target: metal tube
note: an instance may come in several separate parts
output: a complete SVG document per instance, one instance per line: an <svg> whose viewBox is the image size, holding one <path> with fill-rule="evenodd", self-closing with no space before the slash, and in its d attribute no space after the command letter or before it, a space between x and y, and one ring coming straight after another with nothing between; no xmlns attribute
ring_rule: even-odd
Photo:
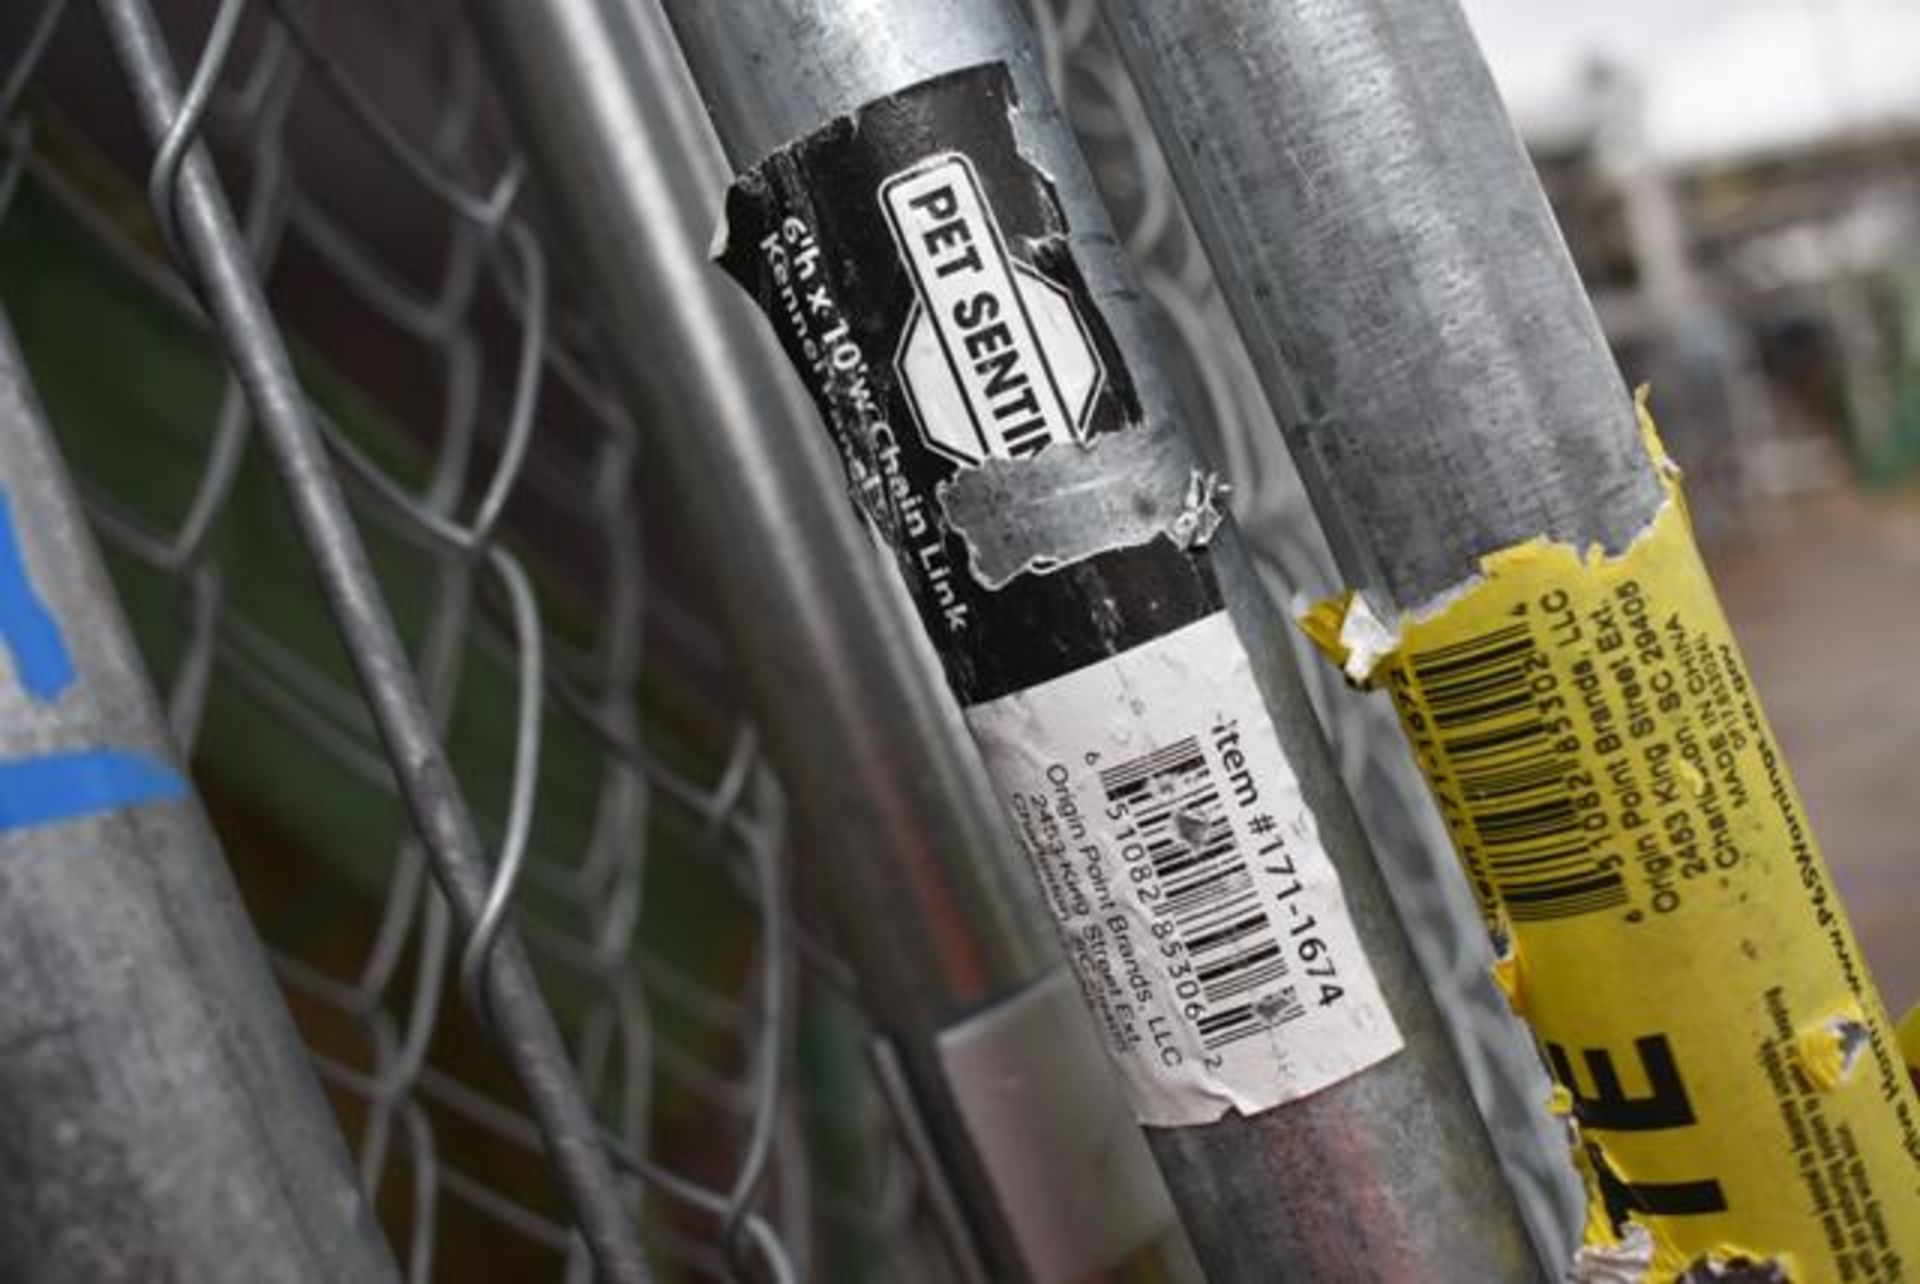
<svg viewBox="0 0 1920 1284"><path fill-rule="evenodd" d="M194 280L288 491L292 512L316 560L318 575L440 884L462 927L471 933L489 897L489 879L473 820L452 774L348 509L204 145L196 142L187 150L168 198L183 266ZM484 1013L518 1078L602 1279L639 1282L650 1277L619 1183L532 969L510 926L503 926L487 956ZM146 131L157 148L172 137L183 106L172 60L150 8L143 0L102 0L99 6Z"/></svg>
<svg viewBox="0 0 1920 1284"><path fill-rule="evenodd" d="M1348 582L1412 609L1472 576L1482 555L1540 536L1617 551L1652 518L1661 495L1635 431L1632 407L1546 202L1457 5L1450 0L1172 0L1166 3L1105 0L1109 24L1131 67L1260 375Z"/></svg>
<svg viewBox="0 0 1920 1284"><path fill-rule="evenodd" d="M0 1253L10 1279L132 1281L156 1279L393 1281L398 1278L214 837L179 765L6 322L0 316L0 626L11 668L0 690Z"/></svg>
<svg viewBox="0 0 1920 1284"><path fill-rule="evenodd" d="M1148 1133L1209 1279L1515 1279L1535 1275L1523 1229L1284 645L1281 620L1250 569L1231 520L1218 512L1186 554L1213 582L1231 629L1222 653L1246 651L1256 692L1252 715L1271 726L1307 806L1339 879L1361 947L1404 1039L1405 1051L1276 1107ZM1204 481L1155 358L1146 310L1073 142L1046 88L1031 35L1017 6L992 0L774 0L745 7L668 0L667 9L723 141L737 165L749 165L881 99L927 88L933 78L990 63L1007 66L1019 106L1013 114L1020 155L1051 183L1073 266L1112 336L1111 356L1130 378L1137 406L1129 427L1078 451L1061 444L1009 467L998 461L957 474L942 502L951 525L963 490L987 489L972 520L972 568L1043 533L1085 534L1084 513L1100 511L1095 527L1134 523L1163 475ZM1073 562L1062 580L1088 584L1086 612L1123 630L1163 597L1143 597L1120 575L1100 570L1096 554ZM1066 472L1085 486L1072 497L1033 483ZM930 99L908 97L888 120L916 121ZM1109 488L1138 497L1138 504L1102 507ZM980 685L949 659L950 684ZM847 207L874 201L872 191L851 190ZM860 475L863 462L842 440L849 469ZM826 208L838 195L820 189L809 194ZM923 598L922 615L931 634L937 626ZM969 720L996 701L969 705ZM998 583L1015 585L1030 563ZM859 137L858 119L838 135Z"/></svg>
<svg viewBox="0 0 1920 1284"><path fill-rule="evenodd" d="M556 6L485 0L472 6L492 65L595 307L613 372L687 501L681 513L707 566L771 754L793 802L806 876L817 881L884 1045L879 1057L896 1113L919 1124L942 1169L928 1181L936 1191L953 1184L992 1279L1073 1280L1178 1253L1167 1197L1113 1087L991 794L903 603L845 502L835 467L800 390L747 303L706 261L726 168L663 18L652 5L619 0ZM1051 1211L1014 1198L1038 1185L1062 1200Z"/></svg>
<svg viewBox="0 0 1920 1284"><path fill-rule="evenodd" d="M1637 419L1543 196L1458 6L1450 0L1102 0L1294 454L1371 622L1350 612L1339 630L1350 664L1389 684L1505 956L1500 973L1569 1102L1592 1209L1581 1255L1652 1280L1721 1273L1827 1277L1852 1271L1826 1179L1808 1166L1792 1058L1838 1046L1855 1059L1838 1079L1820 1072L1822 1129L1847 1134L1851 1198L1876 1210L1849 1229L1890 1279L1920 1250L1920 1110L1878 999L1670 482ZM1614 612L1657 623L1624 644Z"/></svg>

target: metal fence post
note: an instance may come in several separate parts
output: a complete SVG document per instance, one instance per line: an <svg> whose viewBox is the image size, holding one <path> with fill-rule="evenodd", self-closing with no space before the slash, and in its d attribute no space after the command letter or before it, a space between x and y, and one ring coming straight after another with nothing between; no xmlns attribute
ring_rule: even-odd
<svg viewBox="0 0 1920 1284"><path fill-rule="evenodd" d="M1198 464L1157 365L1140 296L1045 83L1026 21L1014 4L952 0L851 5L792 0L738 7L673 0L666 7L730 156L749 171L732 187L722 260L762 303L829 422L858 508L893 550L1038 877L1210 1278L1514 1279L1534 1272L1524 1233L1279 635L1284 625L1255 579L1209 473ZM1291 898L1313 886L1311 913Z"/></svg>
<svg viewBox="0 0 1920 1284"><path fill-rule="evenodd" d="M0 632L9 661L0 694L0 1172L0 1256L9 1279L131 1281L158 1279L391 1281L398 1278L206 820L178 764L5 320L0 317Z"/></svg>
<svg viewBox="0 0 1920 1284"><path fill-rule="evenodd" d="M1125 52L1336 552L1361 596L1317 623L1354 678L1386 677L1505 955L1500 976L1536 1032L1584 1141L1578 1155L1594 1205L1586 1254L1634 1277L1669 1279L1691 1268L1790 1272L1795 1278L1900 1278L1920 1254L1919 1108L1698 554L1649 419L1643 433L1529 165L1456 4L1430 0L1104 0L1110 25Z"/></svg>
<svg viewBox="0 0 1920 1284"><path fill-rule="evenodd" d="M911 1138L928 1138L930 1181L958 1194L965 1225L948 1227L958 1258L983 1278L1063 1282L1131 1270L1155 1279L1183 1254L1159 1177L1125 1112L986 784L901 601L848 508L810 408L748 304L706 261L726 169L663 18L649 6L607 2L544 6L502 0L473 6L496 74L598 311L605 351L638 418L661 425L653 440L687 498L684 510L737 643L758 721L793 801L807 877L817 881L880 1037L882 1081Z"/></svg>

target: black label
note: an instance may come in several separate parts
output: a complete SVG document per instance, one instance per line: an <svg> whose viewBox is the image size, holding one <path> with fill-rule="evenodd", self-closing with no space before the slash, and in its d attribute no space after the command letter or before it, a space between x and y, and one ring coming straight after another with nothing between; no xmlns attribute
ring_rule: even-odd
<svg viewBox="0 0 1920 1284"><path fill-rule="evenodd" d="M981 703L1104 659L1216 612L1221 602L1204 547L1183 548L1167 537L1097 552L1056 568L1030 571L992 588L971 574L968 541L948 525L939 494L959 474L989 461L1027 461L1044 450L1078 450L1106 433L1144 430L1132 380L1069 248L1066 222L1050 182L1021 156L1013 129L1014 90L1004 65L990 64L949 74L868 105L775 153L735 182L727 201L729 239L720 261L762 306L810 388L842 454L854 502L893 548L955 691L965 704Z"/></svg>

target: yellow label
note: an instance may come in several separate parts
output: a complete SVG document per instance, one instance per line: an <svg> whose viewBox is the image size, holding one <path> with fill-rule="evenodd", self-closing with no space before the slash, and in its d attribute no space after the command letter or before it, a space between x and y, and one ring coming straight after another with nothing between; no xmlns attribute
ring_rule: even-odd
<svg viewBox="0 0 1920 1284"><path fill-rule="evenodd" d="M1670 498L1650 528L1618 558L1539 540L1486 558L1483 578L1427 618L1402 622L1396 647L1372 671L1387 684L1502 952L1501 983L1534 1032L1579 1131L1590 1200L1589 1243L1614 1247L1635 1222L1653 1236L1655 1280L1670 1280L1701 1259L1774 1261L1795 1281L1920 1280L1920 1109L1889 1019L1878 999L1694 542L1673 474L1643 416ZM1310 615L1308 631L1337 654L1341 607Z"/></svg>

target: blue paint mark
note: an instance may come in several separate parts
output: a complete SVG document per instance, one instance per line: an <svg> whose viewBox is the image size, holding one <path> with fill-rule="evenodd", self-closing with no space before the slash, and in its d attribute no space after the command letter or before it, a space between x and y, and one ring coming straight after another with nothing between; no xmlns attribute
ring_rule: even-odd
<svg viewBox="0 0 1920 1284"><path fill-rule="evenodd" d="M186 784L178 773L154 758L138 752L107 748L55 752L30 759L0 760L0 831L60 822L146 802L176 799L186 794Z"/></svg>
<svg viewBox="0 0 1920 1284"><path fill-rule="evenodd" d="M55 751L32 758L0 760L0 831L59 822L147 802L178 798L186 794L185 780L167 764L141 752L110 748ZM55 616L34 588L16 533L10 499L0 486L0 637L12 657L16 676L27 693L43 703L54 703L75 681L77 676Z"/></svg>
<svg viewBox="0 0 1920 1284"><path fill-rule="evenodd" d="M0 635L12 656L17 676L28 693L43 702L51 703L76 679L57 621L32 584L16 534L8 495L0 488Z"/></svg>

